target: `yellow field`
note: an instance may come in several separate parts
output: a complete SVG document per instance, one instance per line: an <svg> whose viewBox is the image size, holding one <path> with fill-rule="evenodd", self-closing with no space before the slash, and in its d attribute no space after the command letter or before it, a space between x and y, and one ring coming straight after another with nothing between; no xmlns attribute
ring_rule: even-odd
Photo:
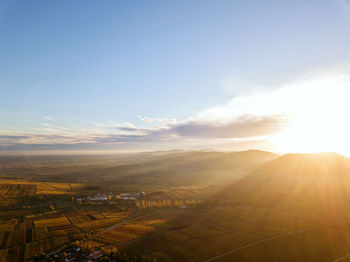
<svg viewBox="0 0 350 262"><path fill-rule="evenodd" d="M36 194L41 195L63 195L75 193L73 191L77 189L82 185L78 184L63 183L43 182L33 182L18 180L8 180L0 179L0 205L7 206L11 203L11 199L15 197L24 196L28 196Z"/></svg>
<svg viewBox="0 0 350 262"><path fill-rule="evenodd" d="M155 219L151 217L147 219L138 220L140 219L135 219L131 221L112 230L102 234L96 237L96 240L105 243L113 244L120 243L131 240L139 238L157 230L157 225L160 225L166 222L166 220L160 219Z"/></svg>
<svg viewBox="0 0 350 262"><path fill-rule="evenodd" d="M8 210L4 217L20 215L16 218L8 220L0 220L0 261L17 261L21 258L18 256L24 256L24 259L30 259L40 254L49 252L78 239L82 239L86 238L87 234L91 232L95 233L103 230L103 228L110 226L119 222L130 214L130 212L123 212L109 211L105 212L91 211L77 211L69 213L51 212L45 212L34 215L27 216L20 212L22 210ZM101 245L100 242L95 244Z"/></svg>
<svg viewBox="0 0 350 262"><path fill-rule="evenodd" d="M97 237L96 236L96 240L111 244L115 243L119 243L139 238L151 232L155 229L154 227L145 225L137 224L126 224L128 225L123 225L111 231L102 234Z"/></svg>
<svg viewBox="0 0 350 262"><path fill-rule="evenodd" d="M37 189L36 194L45 195L58 195L71 194L73 190L79 188L80 185L78 184L57 183L50 183L38 183L37 185Z"/></svg>
<svg viewBox="0 0 350 262"><path fill-rule="evenodd" d="M76 224L77 227L85 231L88 231L93 230L97 228L106 227L116 223L120 221L120 219L118 218L105 218L107 219L96 220L82 223Z"/></svg>
<svg viewBox="0 0 350 262"><path fill-rule="evenodd" d="M102 219L106 218L103 215L97 212L80 212L78 213L69 215L69 217L70 221L74 224L77 224L84 223L96 220Z"/></svg>
<svg viewBox="0 0 350 262"><path fill-rule="evenodd" d="M13 231L14 229L14 224L15 226L14 222L16 223L17 221L2 221L2 223L0 223L0 232Z"/></svg>
<svg viewBox="0 0 350 262"><path fill-rule="evenodd" d="M7 197L5 198L10 198L20 196L26 196L33 195L35 192L35 188L36 188L35 184L29 183L5 183L1 182L0 185L0 193L1 195Z"/></svg>
<svg viewBox="0 0 350 262"><path fill-rule="evenodd" d="M128 216L129 214L130 216L130 212L123 212L107 211L109 212L105 212L101 213L104 214L102 215L108 218L124 218Z"/></svg>
<svg viewBox="0 0 350 262"><path fill-rule="evenodd" d="M66 217L62 216L61 217L51 218L41 219L34 222L34 226L36 227L49 226L59 226L66 225L70 224Z"/></svg>

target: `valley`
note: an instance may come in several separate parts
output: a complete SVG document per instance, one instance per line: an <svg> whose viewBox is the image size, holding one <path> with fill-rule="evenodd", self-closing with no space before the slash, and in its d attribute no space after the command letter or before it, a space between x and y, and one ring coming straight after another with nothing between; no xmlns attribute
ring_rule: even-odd
<svg viewBox="0 0 350 262"><path fill-rule="evenodd" d="M68 258L72 261L88 261L93 256L99 256L95 260L134 261L297 261L347 261L350 250L350 159L334 153L314 154L292 154L280 156L261 151L229 152L189 152L170 152L125 156L73 156L43 157L1 159L0 202L0 261L63 261ZM95 175L90 174L99 169ZM61 176L58 182L56 176Z"/></svg>

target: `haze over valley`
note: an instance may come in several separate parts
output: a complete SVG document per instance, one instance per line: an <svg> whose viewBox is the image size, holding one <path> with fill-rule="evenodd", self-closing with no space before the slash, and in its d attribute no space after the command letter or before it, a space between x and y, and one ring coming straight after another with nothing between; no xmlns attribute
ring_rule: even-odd
<svg viewBox="0 0 350 262"><path fill-rule="evenodd" d="M341 262L350 261L350 110L350 0L237 1L183 0L168 1L58 0L43 1L0 0L0 262L35 262L40 261L73 262L91 261L102 262L222 262Z"/></svg>

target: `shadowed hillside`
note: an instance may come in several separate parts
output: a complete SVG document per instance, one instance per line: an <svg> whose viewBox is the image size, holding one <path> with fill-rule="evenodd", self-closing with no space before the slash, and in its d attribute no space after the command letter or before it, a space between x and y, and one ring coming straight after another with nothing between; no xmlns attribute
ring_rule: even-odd
<svg viewBox="0 0 350 262"><path fill-rule="evenodd" d="M318 154L288 154L271 161L256 171L224 189L218 196L218 199L228 201L239 204L247 204L257 206L289 208L301 208L324 209L349 205L350 201L350 159L335 153L322 153Z"/></svg>

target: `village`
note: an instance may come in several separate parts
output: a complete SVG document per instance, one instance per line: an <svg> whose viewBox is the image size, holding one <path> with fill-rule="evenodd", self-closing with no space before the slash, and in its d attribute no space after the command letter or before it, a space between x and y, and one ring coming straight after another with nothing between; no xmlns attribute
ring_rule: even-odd
<svg viewBox="0 0 350 262"><path fill-rule="evenodd" d="M140 201L146 198L146 193L144 192L127 192L119 194L115 194L111 192L107 193L97 193L93 195L87 196L81 197L83 196L75 197L74 196L74 200L79 204L104 203L103 202L114 204L119 203L119 201Z"/></svg>
<svg viewBox="0 0 350 262"><path fill-rule="evenodd" d="M89 244L89 241L78 240L63 249L54 251L44 256L45 257L39 256L33 259L41 262L44 259L48 261L82 262L95 261L121 261L119 254L116 250L112 250L108 252L102 250ZM146 197L146 192L127 192L119 194L114 194L111 192L108 193L98 193L91 195L83 197L75 197L74 200L79 204L83 205L108 203L111 204L123 204L128 205L133 204L137 201L136 205L139 206L138 201L140 201Z"/></svg>
<svg viewBox="0 0 350 262"><path fill-rule="evenodd" d="M53 254L46 255L45 258L46 259L50 261L63 261L67 262L80 261L94 261L98 260L104 256L105 256L104 252L102 250L92 249L93 248L87 249L83 249L77 245L75 245L61 251L57 252ZM40 262L40 257L39 260Z"/></svg>
<svg viewBox="0 0 350 262"><path fill-rule="evenodd" d="M44 259L48 261L81 262L100 261L103 259L107 261L120 261L120 257L116 250L112 250L107 253L97 248L89 246L88 242L80 241L76 241L74 244L70 245L64 249L59 251L50 253L43 257L34 258L34 261L39 260L37 261L41 261Z"/></svg>
<svg viewBox="0 0 350 262"><path fill-rule="evenodd" d="M141 191L142 192L124 192L119 194L115 194L111 192L107 193L97 193L86 196L75 197L74 200L78 205L104 205L104 204L130 207L147 208L172 206L176 206L181 209L185 208L189 205L198 203L201 201L193 200L147 200L145 192ZM89 239L78 239L78 240L61 250L57 250L46 255L45 259L49 261L58 261L73 262L80 261L84 262L91 261L130 261L126 258L121 258L117 250L103 250L95 246L89 244ZM41 261L39 257L38 261Z"/></svg>

